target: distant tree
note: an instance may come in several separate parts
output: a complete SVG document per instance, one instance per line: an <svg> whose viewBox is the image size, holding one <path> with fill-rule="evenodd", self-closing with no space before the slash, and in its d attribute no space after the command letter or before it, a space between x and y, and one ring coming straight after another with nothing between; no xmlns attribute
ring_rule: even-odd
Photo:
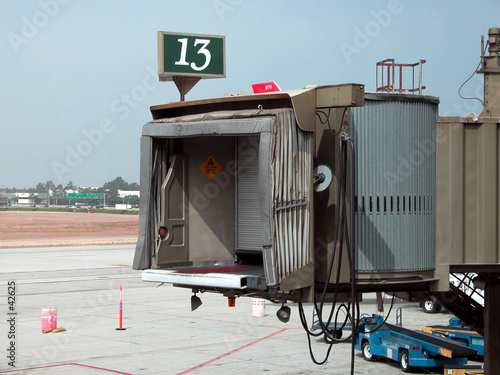
<svg viewBox="0 0 500 375"><path fill-rule="evenodd" d="M64 190L76 190L77 188L78 187L74 185L72 181L69 181L67 185L64 188Z"/></svg>
<svg viewBox="0 0 500 375"><path fill-rule="evenodd" d="M39 204L41 203L41 199L36 195L32 193L29 197L30 199L33 203L34 204Z"/></svg>
<svg viewBox="0 0 500 375"><path fill-rule="evenodd" d="M140 189L140 187L138 183L137 183L134 182L129 184L129 189L127 190L135 191L139 191Z"/></svg>
<svg viewBox="0 0 500 375"><path fill-rule="evenodd" d="M55 190L56 187L52 180L45 182L45 191L50 190Z"/></svg>
<svg viewBox="0 0 500 375"><path fill-rule="evenodd" d="M135 195L127 195L129 196L125 196L123 199L126 204L137 205L139 205L139 197Z"/></svg>
<svg viewBox="0 0 500 375"><path fill-rule="evenodd" d="M55 204L63 204L67 205L68 203L68 201L66 193L64 188L62 184L60 184L56 186L53 191L52 197L55 201Z"/></svg>
<svg viewBox="0 0 500 375"><path fill-rule="evenodd" d="M113 205L117 204L122 203L122 199L118 196L118 189L110 189L106 191L106 204L109 205Z"/></svg>
<svg viewBox="0 0 500 375"><path fill-rule="evenodd" d="M37 184L35 190L38 192L45 192L47 191L46 186L45 184L40 182L40 183Z"/></svg>
<svg viewBox="0 0 500 375"><path fill-rule="evenodd" d="M128 184L122 177L118 177L113 180L114 181L106 182L103 186L103 188L106 189L127 190L128 190Z"/></svg>

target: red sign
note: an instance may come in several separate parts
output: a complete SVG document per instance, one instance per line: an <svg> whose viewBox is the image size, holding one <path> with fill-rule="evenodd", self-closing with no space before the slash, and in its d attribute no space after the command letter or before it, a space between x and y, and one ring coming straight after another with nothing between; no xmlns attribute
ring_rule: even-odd
<svg viewBox="0 0 500 375"><path fill-rule="evenodd" d="M264 83L252 84L252 86L254 94L262 93L273 92L281 91L280 87L274 82L266 82L268 83Z"/></svg>

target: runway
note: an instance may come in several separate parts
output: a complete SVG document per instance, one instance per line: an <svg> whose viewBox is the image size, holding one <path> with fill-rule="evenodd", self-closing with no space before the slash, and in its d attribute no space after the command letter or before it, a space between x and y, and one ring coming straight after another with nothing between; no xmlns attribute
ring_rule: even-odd
<svg viewBox="0 0 500 375"><path fill-rule="evenodd" d="M280 374L348 374L350 369L350 343L334 344L327 365L317 366L311 361L306 335L301 326L296 307L292 305L292 318L287 324L282 323L274 316L280 306L266 302L266 316L261 318L252 317L252 298L237 298L235 308L227 308L227 299L220 295L207 293L199 294L203 302L202 306L193 313L190 309L191 290L142 282L141 273L130 268L134 253L134 244L110 244L90 246L23 247L0 248L0 332L3 352L8 353L10 342L8 338L8 283L15 282L15 367L10 366L6 355L0 356L0 374L62 374L146 374L150 375L179 374L254 374L259 373ZM402 307L404 326L416 329L425 324L448 324L448 313L424 314L417 304L397 300L395 308ZM398 363L366 362L356 351L355 366L356 374L401 374ZM41 309L45 307L57 307L57 327L64 327L66 332L41 334ZM312 348L318 359L323 359L328 347L320 336L312 341ZM375 296L365 295L361 311L370 314L376 312ZM123 285L123 331L117 331L119 320L120 285ZM312 318L312 306L306 306L307 317ZM388 322L396 322L392 315Z"/></svg>

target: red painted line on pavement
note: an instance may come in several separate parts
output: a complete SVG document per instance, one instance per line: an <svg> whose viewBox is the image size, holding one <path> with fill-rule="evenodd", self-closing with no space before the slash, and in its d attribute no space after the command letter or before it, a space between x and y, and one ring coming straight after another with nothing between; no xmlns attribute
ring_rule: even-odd
<svg viewBox="0 0 500 375"><path fill-rule="evenodd" d="M214 358L201 364L196 366L177 374L178 375L184 375L215 362L228 356L242 350L259 343L265 340L273 337L290 329L286 328L285 328L278 331L245 345L240 347L221 355Z"/></svg>
<svg viewBox="0 0 500 375"><path fill-rule="evenodd" d="M44 369L57 367L68 366L77 366L100 370L117 374L126 375L134 375L132 374L119 371L102 368L93 366L80 364L76 363L67 363L65 364L61 364L42 366L23 369L19 369L7 371L3 372L6 373L11 373L22 372L32 370Z"/></svg>

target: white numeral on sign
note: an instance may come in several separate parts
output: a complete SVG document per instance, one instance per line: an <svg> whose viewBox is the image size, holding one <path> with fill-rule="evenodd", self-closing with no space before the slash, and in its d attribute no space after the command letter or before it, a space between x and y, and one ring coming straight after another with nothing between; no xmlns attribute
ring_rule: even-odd
<svg viewBox="0 0 500 375"><path fill-rule="evenodd" d="M187 45L188 39L186 38L181 38L177 41L180 42L182 46L181 47L181 52L179 61L175 62L175 65L188 65L190 64L186 61L187 49Z"/></svg>
<svg viewBox="0 0 500 375"><path fill-rule="evenodd" d="M175 62L175 65L189 65L193 70L200 71L204 70L210 63L211 59L211 54L207 47L211 40L203 39L195 39L194 43L194 47L195 47L201 44L201 46L196 53L205 55L205 62L202 66L198 66L193 62L190 63L186 61L187 56L188 38L179 38L177 41L181 43L181 49L179 61Z"/></svg>
<svg viewBox="0 0 500 375"><path fill-rule="evenodd" d="M210 40L202 39L196 39L194 44L195 48L198 44L202 44L202 46L198 51L198 53L200 53L204 54L206 59L204 64L200 67L197 67L195 63L193 62L190 64L191 68L197 71L200 71L205 69L210 63L211 59L211 55L210 51L206 48L210 42Z"/></svg>

